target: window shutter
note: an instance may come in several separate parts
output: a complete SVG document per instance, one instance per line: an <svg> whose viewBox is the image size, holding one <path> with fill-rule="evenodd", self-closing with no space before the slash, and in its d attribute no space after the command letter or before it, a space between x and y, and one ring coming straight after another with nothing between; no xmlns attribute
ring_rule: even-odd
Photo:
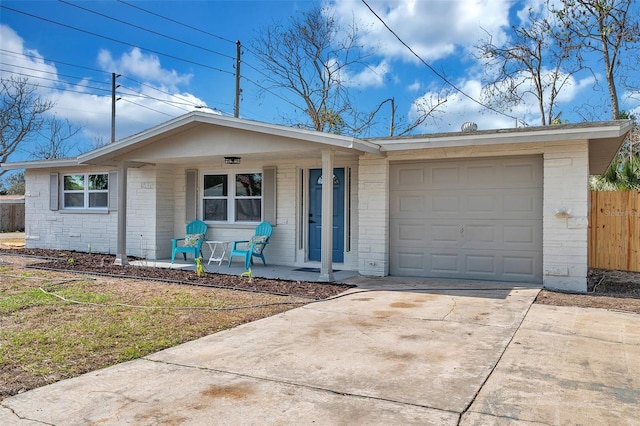
<svg viewBox="0 0 640 426"><path fill-rule="evenodd" d="M186 177L185 212L186 216L185 218L187 222L197 219L197 170L186 170Z"/></svg>
<svg viewBox="0 0 640 426"><path fill-rule="evenodd" d="M277 217L276 216L276 167L265 167L263 170L263 181L262 185L263 197L263 220L270 223L275 226Z"/></svg>
<svg viewBox="0 0 640 426"><path fill-rule="evenodd" d="M49 205L50 210L55 211L59 210L59 174L54 172L50 173L50 207Z"/></svg>
<svg viewBox="0 0 640 426"><path fill-rule="evenodd" d="M108 192L109 190L108 199L108 211L118 211L118 172L114 171L110 171L108 175Z"/></svg>

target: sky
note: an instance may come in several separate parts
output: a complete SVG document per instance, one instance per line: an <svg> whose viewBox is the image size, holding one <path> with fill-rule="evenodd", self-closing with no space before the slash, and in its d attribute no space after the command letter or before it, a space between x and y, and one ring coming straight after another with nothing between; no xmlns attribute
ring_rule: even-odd
<svg viewBox="0 0 640 426"><path fill-rule="evenodd" d="M82 129L73 139L74 147L69 155L76 155L109 140L111 135L112 74L117 74L116 139L124 138L196 109L232 116L234 109L237 40L241 45L241 100L238 111L241 118L279 124L293 120L300 115L300 101L283 90L269 89L251 45L263 29L275 23L287 24L290 18L315 5L309 1L229 1L217 0L155 1L113 0L109 1L3 0L0 4L0 76L24 76L37 85L40 95L56 103L50 115L70 122ZM482 82L487 70L477 58L476 46L490 34L495 43L508 39L511 26L518 25L527 9L540 6L540 0L366 0L341 0L321 3L329 8L338 22L347 25L356 21L367 58L367 67L345 71L344 79L359 110L369 113L387 99L394 98L398 120L409 121L415 117L417 104L421 99L432 100L447 92L446 102L413 133L420 134L459 131L463 123L472 121L482 130L509 128L524 124L539 125L540 119L535 104L530 102L503 113L497 113L487 108L481 97ZM567 122L585 121L584 104L592 107L591 120L608 120L607 93L601 74L597 72L576 74L561 93L559 108ZM388 101L380 109L376 123L363 137L385 137L389 131L390 105ZM622 92L620 108L640 115L640 101L637 95ZM33 141L11 156L11 161L28 160ZM367 4L382 18L387 27L368 9Z"/></svg>

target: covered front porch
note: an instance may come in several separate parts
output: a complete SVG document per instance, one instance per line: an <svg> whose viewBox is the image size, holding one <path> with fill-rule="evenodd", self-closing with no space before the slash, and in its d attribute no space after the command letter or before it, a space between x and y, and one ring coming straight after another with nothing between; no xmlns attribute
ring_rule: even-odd
<svg viewBox="0 0 640 426"><path fill-rule="evenodd" d="M116 264L128 264L128 256L144 257L160 263L171 255L168 251L170 239L184 236L185 224L197 218L208 224L207 239L228 241L247 240L258 222L267 221L275 228L266 254L269 264L288 266L286 276L298 279L293 272L318 271L318 277L311 280L331 282L340 278L333 275L335 270L357 270L357 172L359 156L366 154L381 155L378 145L353 138L221 117L194 112L139 134L79 157L79 163L103 167L117 167L117 233ZM236 192L246 176L259 183L251 187L257 191L250 196ZM323 183L322 176L332 176L340 182L341 191ZM274 277L285 272L280 270L267 273ZM245 215L246 207L250 207L252 215Z"/></svg>

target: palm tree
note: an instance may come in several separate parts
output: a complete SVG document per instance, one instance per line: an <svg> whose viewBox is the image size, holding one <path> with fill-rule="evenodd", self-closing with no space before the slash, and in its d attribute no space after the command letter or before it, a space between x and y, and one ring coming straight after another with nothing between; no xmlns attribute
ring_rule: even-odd
<svg viewBox="0 0 640 426"><path fill-rule="evenodd" d="M607 170L604 175L591 176L590 181L590 185L592 190L640 190L640 157L636 155L628 157L617 155Z"/></svg>

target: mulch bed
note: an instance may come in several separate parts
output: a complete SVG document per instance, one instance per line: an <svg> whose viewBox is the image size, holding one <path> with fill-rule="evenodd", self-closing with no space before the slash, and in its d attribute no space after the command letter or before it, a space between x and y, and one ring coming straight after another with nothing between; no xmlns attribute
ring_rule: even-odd
<svg viewBox="0 0 640 426"><path fill-rule="evenodd" d="M3 250L0 254L30 256L35 257L31 267L42 269L48 269L81 273L143 279L240 290L299 296L317 300L329 298L345 291L353 286L344 284L324 283L258 278L252 278L212 273L206 273L200 278L194 271L129 265L129 266L114 265L115 255L87 253L72 251L41 249L16 248Z"/></svg>
<svg viewBox="0 0 640 426"><path fill-rule="evenodd" d="M2 250L8 255L34 256L33 267L99 275L136 278L240 290L299 296L317 300L325 299L339 294L352 287L344 284L325 283L257 278L249 279L245 277L212 273L207 273L202 277L198 277L194 271L138 266L124 266L114 265L115 255L94 254L72 251L41 249L12 248ZM640 273L634 272L591 269L588 274L588 294L575 294L542 290L535 303L563 306L592 307L640 313Z"/></svg>

